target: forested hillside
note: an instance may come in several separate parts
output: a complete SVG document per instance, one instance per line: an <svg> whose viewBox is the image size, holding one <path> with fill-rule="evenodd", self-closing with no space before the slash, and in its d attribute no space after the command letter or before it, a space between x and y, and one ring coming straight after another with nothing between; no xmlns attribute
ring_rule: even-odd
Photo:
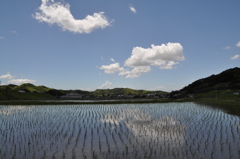
<svg viewBox="0 0 240 159"><path fill-rule="evenodd" d="M160 91L154 91L140 90L136 90L128 88L116 88L112 89L98 89L93 92L94 95L97 96L101 95L106 96L118 97L123 96L130 96L141 97L149 95L160 95L165 94L168 92Z"/></svg>
<svg viewBox="0 0 240 159"><path fill-rule="evenodd" d="M224 71L221 73L216 75L212 75L208 77L200 79L196 81L181 89L180 92L184 92L188 94L201 93L206 93L215 90L240 90L240 68L236 67L236 68L229 69Z"/></svg>

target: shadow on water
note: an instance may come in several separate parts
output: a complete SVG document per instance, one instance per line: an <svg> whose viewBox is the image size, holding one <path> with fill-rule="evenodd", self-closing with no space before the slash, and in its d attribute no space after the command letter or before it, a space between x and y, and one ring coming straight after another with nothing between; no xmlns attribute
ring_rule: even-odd
<svg viewBox="0 0 240 159"><path fill-rule="evenodd" d="M177 158L216 158L220 159L240 157L240 146L239 142L240 134L240 118L237 116L230 115L215 107L210 107L205 104L187 103L124 104L104 104L60 105L19 106L0 106L0 158L8 159L12 158L27 159L58 158L63 159L86 158L138 158L142 159L149 158Z"/></svg>
<svg viewBox="0 0 240 159"><path fill-rule="evenodd" d="M213 108L220 109L221 109L227 113L232 115L236 115L240 117L240 103L239 101L229 100L228 101L224 100L203 100L199 102L196 102L201 105L205 105Z"/></svg>

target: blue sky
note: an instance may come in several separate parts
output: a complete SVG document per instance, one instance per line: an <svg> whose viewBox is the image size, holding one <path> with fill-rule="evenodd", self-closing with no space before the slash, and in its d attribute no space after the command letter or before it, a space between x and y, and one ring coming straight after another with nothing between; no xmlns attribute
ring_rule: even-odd
<svg viewBox="0 0 240 159"><path fill-rule="evenodd" d="M125 0L117 1L108 0L104 1L88 0L20 0L22 1L12 0L5 1L1 0L0 5L0 79L2 84L19 84L27 82L59 89L77 89L90 90L123 87L137 89L170 91L180 89L194 81L223 71L227 69L240 66L240 22L239 18L240 12L240 0L225 1L221 0L217 1L204 0L200 1L180 0L156 1L129 1Z"/></svg>

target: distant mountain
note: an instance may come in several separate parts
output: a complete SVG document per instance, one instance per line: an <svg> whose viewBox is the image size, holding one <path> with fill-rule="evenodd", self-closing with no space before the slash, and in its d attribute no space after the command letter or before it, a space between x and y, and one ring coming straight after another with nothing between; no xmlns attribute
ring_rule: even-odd
<svg viewBox="0 0 240 159"><path fill-rule="evenodd" d="M115 98L122 97L138 98L162 96L164 94L168 94L167 92L161 91L133 90L135 89L125 88L103 89L98 89L92 92L81 90L59 90L51 88L44 86L36 86L30 83L26 83L19 86L11 84L2 86L0 86L0 100L13 99L48 99L57 97L71 93L77 93L81 95L86 98ZM177 98L185 97L191 94L205 94L203 97L211 97L215 92L214 96L220 95L219 90L223 94L229 94L229 92L233 93L235 91L240 91L240 68L237 67L226 70L219 74L200 79L192 83L178 91L174 91L170 93L170 97Z"/></svg>
<svg viewBox="0 0 240 159"><path fill-rule="evenodd" d="M0 86L0 100L17 99L43 99L59 97L59 96L66 95L70 93L77 93L83 95L83 97L88 98L102 98L131 97L141 97L152 96L150 97L157 95L165 94L168 92L158 91L136 90L128 88L124 88L104 89L98 89L94 91L91 92L82 90L60 90L51 88L44 86L36 86L32 84L28 83L24 83L26 84L18 85L11 85L13 84L8 85Z"/></svg>
<svg viewBox="0 0 240 159"><path fill-rule="evenodd" d="M39 93L43 93L48 91L52 89L45 86L36 86L32 84L28 83L25 83L23 84L22 85L13 87L12 90L16 90L17 91L22 90L26 92L30 92L34 93L32 92Z"/></svg>
<svg viewBox="0 0 240 159"><path fill-rule="evenodd" d="M21 99L51 99L55 97L55 96L59 96L65 94L62 90L58 90L44 86L36 86L32 84L28 83L25 83L21 85L20 86L11 84L7 85L4 85L0 86L0 100L4 100Z"/></svg>
<svg viewBox="0 0 240 159"><path fill-rule="evenodd" d="M183 92L187 94L201 93L205 93L216 90L240 90L240 68L236 67L224 71L219 74L215 75L212 75L208 77L200 79L196 81L181 89L180 92Z"/></svg>
<svg viewBox="0 0 240 159"><path fill-rule="evenodd" d="M154 91L140 90L136 90L128 88L116 88L112 89L98 89L93 92L94 95L97 96L109 96L113 97L122 96L130 96L130 95L135 96L142 97L140 96L145 96L151 94L162 95L160 94L165 94L168 92L160 91Z"/></svg>
<svg viewBox="0 0 240 159"><path fill-rule="evenodd" d="M10 84L8 85L0 85L0 90L5 90L3 91L11 90L18 85Z"/></svg>

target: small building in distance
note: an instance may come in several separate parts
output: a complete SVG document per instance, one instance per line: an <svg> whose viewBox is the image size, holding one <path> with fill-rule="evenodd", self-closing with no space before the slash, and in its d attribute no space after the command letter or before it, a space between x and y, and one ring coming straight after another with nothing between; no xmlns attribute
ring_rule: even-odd
<svg viewBox="0 0 240 159"><path fill-rule="evenodd" d="M64 96L59 97L61 98L70 99L79 99L83 98L83 95L81 94L79 94L75 92L71 93L70 93Z"/></svg>
<svg viewBox="0 0 240 159"><path fill-rule="evenodd" d="M18 90L19 93L25 93L25 90Z"/></svg>

